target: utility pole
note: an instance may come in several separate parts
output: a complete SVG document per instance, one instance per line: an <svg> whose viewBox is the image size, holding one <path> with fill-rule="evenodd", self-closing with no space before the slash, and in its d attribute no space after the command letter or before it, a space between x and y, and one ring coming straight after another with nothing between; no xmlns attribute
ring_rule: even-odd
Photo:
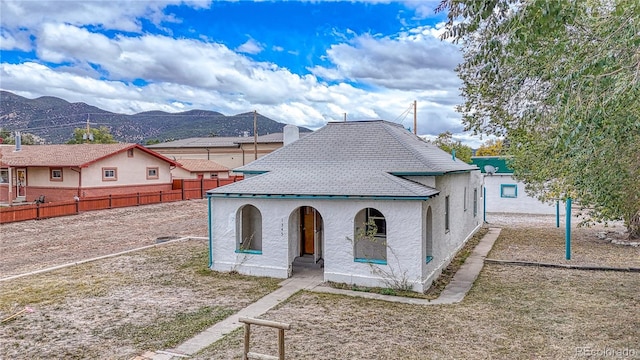
<svg viewBox="0 0 640 360"><path fill-rule="evenodd" d="M417 135L417 100L414 100L413 106L414 122L414 134Z"/></svg>
<svg viewBox="0 0 640 360"><path fill-rule="evenodd" d="M254 160L257 160L258 155L257 146L258 135L257 130L257 110L254 110Z"/></svg>
<svg viewBox="0 0 640 360"><path fill-rule="evenodd" d="M345 111L344 116L344 122L348 121L347 120L347 114Z"/></svg>
<svg viewBox="0 0 640 360"><path fill-rule="evenodd" d="M90 123L89 114L87 114L86 131L87 132L83 135L83 139L86 140L85 143L90 143L88 142L93 141L93 135L90 131Z"/></svg>

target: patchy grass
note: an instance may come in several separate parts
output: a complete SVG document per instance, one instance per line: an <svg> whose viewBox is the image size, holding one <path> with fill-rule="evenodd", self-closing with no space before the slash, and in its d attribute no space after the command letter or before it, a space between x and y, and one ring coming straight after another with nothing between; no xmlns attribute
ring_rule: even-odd
<svg viewBox="0 0 640 360"><path fill-rule="evenodd" d="M620 267L640 267L640 247L618 245L599 239L596 235L599 230L587 228L576 228L572 230L571 250L571 260L565 260L565 233L563 228L546 227L544 228L503 228L500 237L489 254L487 258L536 262L582 265L590 265Z"/></svg>
<svg viewBox="0 0 640 360"><path fill-rule="evenodd" d="M194 335L199 333L218 322L233 314L235 312L225 308L205 306L191 312L182 312L172 315L167 319L159 318L153 323L144 325L126 324L118 328L113 330L113 335L122 340L132 342L137 348L146 349L162 349L175 347L188 339Z"/></svg>
<svg viewBox="0 0 640 360"><path fill-rule="evenodd" d="M370 287L358 286L354 284L327 282L327 285L335 288L363 292L368 292L386 295L408 297L412 298L433 299L437 298L444 289L450 282L455 274L473 251L480 241L488 231L488 228L482 228L476 232L458 252L447 267L442 272L440 276L434 281L429 289L423 294L410 291L406 291L390 288Z"/></svg>
<svg viewBox="0 0 640 360"><path fill-rule="evenodd" d="M260 318L291 323L292 329L285 332L287 358L300 359L335 358L366 359L432 359L447 358L470 359L480 358L517 359L574 359L586 357L585 351L619 351L628 354L610 358L640 358L640 292L640 274L615 272L519 267L487 264L464 301L455 305L431 305L425 306L402 304L344 296L302 291ZM238 330L201 352L195 359L242 359L242 332ZM273 355L277 354L275 330L256 327L256 332L252 331L252 351ZM518 246L523 238L508 232L506 237L503 232L495 245L498 250L507 243ZM533 232L526 231L530 235L535 235L542 247L551 240L545 231ZM609 244L596 250L604 254L617 246Z"/></svg>
<svg viewBox="0 0 640 360"><path fill-rule="evenodd" d="M2 287L0 294L0 318L5 318L27 306L33 307L34 312L24 314L0 325L0 358L15 359L128 359L147 350L160 350L178 344L278 288L279 279L262 278L218 273L207 270L207 247L204 241L185 241L41 274L26 277L0 283Z"/></svg>

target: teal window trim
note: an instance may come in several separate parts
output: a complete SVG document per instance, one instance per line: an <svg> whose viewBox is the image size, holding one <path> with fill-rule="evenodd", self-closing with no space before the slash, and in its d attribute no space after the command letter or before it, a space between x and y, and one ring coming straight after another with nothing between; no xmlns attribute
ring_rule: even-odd
<svg viewBox="0 0 640 360"><path fill-rule="evenodd" d="M500 187L500 194L501 198L516 198L518 197L517 190L517 184L501 184ZM514 189L514 195L505 195L504 190L507 189Z"/></svg>
<svg viewBox="0 0 640 360"><path fill-rule="evenodd" d="M386 260L376 259L357 258L354 258L354 262L365 263L369 263L381 265L387 265L387 261Z"/></svg>
<svg viewBox="0 0 640 360"><path fill-rule="evenodd" d="M240 249L236 249L235 252L236 253L240 253L258 255L262 255L262 250L253 250L249 249L245 250Z"/></svg>
<svg viewBox="0 0 640 360"><path fill-rule="evenodd" d="M424 263L428 264L429 263L433 260L433 256L426 256L426 262Z"/></svg>

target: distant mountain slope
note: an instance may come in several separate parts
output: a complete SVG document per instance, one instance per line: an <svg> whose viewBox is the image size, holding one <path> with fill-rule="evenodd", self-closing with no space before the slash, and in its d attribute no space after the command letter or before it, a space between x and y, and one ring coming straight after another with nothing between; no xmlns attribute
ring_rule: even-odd
<svg viewBox="0 0 640 360"><path fill-rule="evenodd" d="M178 113L168 113L160 111L151 111L130 115L109 112L83 103L71 103L59 98L47 96L34 99L28 99L6 91L0 91L0 128L11 131L20 130L40 136L50 143L63 143L71 139L74 128L84 128L88 117L92 127L107 126L118 141L143 143L149 140L158 140L163 141L193 137L222 136L240 136L246 131L253 133L253 112L227 116L214 111L194 110ZM258 114L258 133L261 135L283 131L284 124ZM302 127L300 131L311 131Z"/></svg>

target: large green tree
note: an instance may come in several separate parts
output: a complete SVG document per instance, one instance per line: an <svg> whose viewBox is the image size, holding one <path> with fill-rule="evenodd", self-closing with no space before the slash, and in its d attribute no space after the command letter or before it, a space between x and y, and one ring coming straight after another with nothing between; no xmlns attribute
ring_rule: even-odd
<svg viewBox="0 0 640 360"><path fill-rule="evenodd" d="M463 82L462 92L465 102L459 108L467 128L476 132L508 136L515 176L525 181L528 192L544 200L571 197L590 210L595 220L624 219L632 237L640 237L640 38L640 2L634 0L443 0L438 9L447 11L449 20L444 37L452 38L463 46L464 62L456 69Z"/></svg>
<svg viewBox="0 0 640 360"><path fill-rule="evenodd" d="M21 145L33 145L44 142L43 140L30 133L21 133ZM15 144L15 137L13 133L9 131L0 128L0 143L9 144Z"/></svg>
<svg viewBox="0 0 640 360"><path fill-rule="evenodd" d="M503 144L503 140L499 139L489 139L482 144L476 151L475 156L498 156L503 154L504 150Z"/></svg>
<svg viewBox="0 0 640 360"><path fill-rule="evenodd" d="M471 157L473 152L472 148L468 146L463 144L459 141L454 140L451 132L448 131L443 133L439 134L437 138L433 140L433 143L441 149L449 153L455 150L455 156L459 159L467 163L471 163Z"/></svg>
<svg viewBox="0 0 640 360"><path fill-rule="evenodd" d="M117 143L113 136L110 132L109 128L102 126L98 128L90 128L88 133L92 136L87 136L87 130L80 128L75 128L72 139L70 139L66 144L78 144L87 143L104 144Z"/></svg>

